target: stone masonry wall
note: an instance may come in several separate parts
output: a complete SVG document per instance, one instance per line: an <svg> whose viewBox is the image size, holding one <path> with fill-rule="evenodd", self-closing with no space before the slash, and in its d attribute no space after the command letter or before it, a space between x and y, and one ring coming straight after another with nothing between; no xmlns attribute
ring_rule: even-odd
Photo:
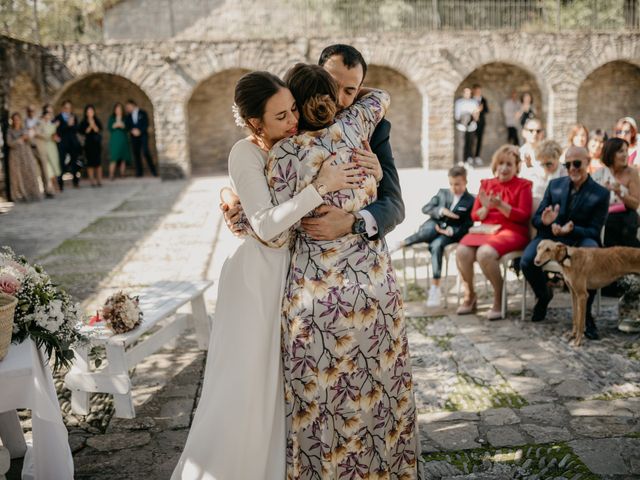
<svg viewBox="0 0 640 480"><path fill-rule="evenodd" d="M612 131L617 119L624 116L630 116L640 122L640 67L626 62L612 62L594 71L581 85L578 96L578 121L585 124L590 130L601 128Z"/></svg>
<svg viewBox="0 0 640 480"><path fill-rule="evenodd" d="M189 41L145 42L102 45L54 46L49 50L77 76L93 73L113 73L129 79L146 93L153 104L156 123L158 156L165 172L191 173L191 165L208 164L209 159L191 158L187 130L189 110L197 112L199 108L189 101L200 83L225 70L247 69L265 69L280 75L298 61L316 62L323 47L335 42L350 43L360 50L370 64L398 72L391 86L407 92L420 92L421 108L413 105L405 111L407 115L414 115L420 110L422 122L420 145L424 167L447 168L453 164L453 104L458 87L475 71L487 65L497 63L511 65L509 72L525 72L516 83L522 86L534 79L537 85L548 136L562 140L571 125L578 121L578 89L591 73L610 62L622 60L635 65L640 64L640 35L630 33L608 34L566 33L559 34L440 32L421 35L400 35L384 34L353 38L345 37L205 42ZM403 145L416 145L416 129L395 126L392 131L392 140L399 165L412 164L402 154ZM492 67L477 73L486 92L497 91L493 104L508 86L490 84L497 76ZM629 114L625 108L613 116ZM394 99L394 104L402 105L403 99ZM398 83L404 76L408 83ZM219 123L222 131L229 127ZM415 90L406 88L409 83Z"/></svg>
<svg viewBox="0 0 640 480"><path fill-rule="evenodd" d="M230 69L215 75L205 81L198 86L189 100L187 108L189 143L189 151L194 173L223 173L227 171L227 160L231 148L236 141L246 136L248 132L236 126L231 110L234 100L234 88L238 79L249 71L242 69Z"/></svg>

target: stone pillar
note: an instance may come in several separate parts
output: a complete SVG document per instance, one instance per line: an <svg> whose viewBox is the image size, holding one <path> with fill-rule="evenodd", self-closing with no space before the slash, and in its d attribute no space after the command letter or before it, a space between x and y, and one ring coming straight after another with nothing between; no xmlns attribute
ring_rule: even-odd
<svg viewBox="0 0 640 480"><path fill-rule="evenodd" d="M548 106L549 110L548 120L548 124L546 128L546 138L552 138L559 142L562 146L566 146L568 133L571 127L577 122L578 102L578 85L571 82L568 82L555 85L549 90Z"/></svg>
<svg viewBox="0 0 640 480"><path fill-rule="evenodd" d="M188 155L186 115L184 106L179 100L170 98L158 98L153 101L156 133L156 142L158 157L159 174L164 179L174 179L189 176L191 172Z"/></svg>
<svg viewBox="0 0 640 480"><path fill-rule="evenodd" d="M449 92L445 93L441 91L437 91L430 95L428 125L428 164L425 166L431 169L447 169L454 165L454 144L453 99L452 94L454 87Z"/></svg>

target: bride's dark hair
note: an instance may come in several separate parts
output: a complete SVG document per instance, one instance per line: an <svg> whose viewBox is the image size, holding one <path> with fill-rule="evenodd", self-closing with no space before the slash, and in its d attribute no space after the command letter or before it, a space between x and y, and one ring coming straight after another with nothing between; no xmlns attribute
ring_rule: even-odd
<svg viewBox="0 0 640 480"><path fill-rule="evenodd" d="M234 114L241 118L236 118L236 123L243 123L255 133L256 133L254 128L248 120L252 118L262 119L265 112L266 102L282 88L287 88L285 83L277 76L265 71L255 71L246 74L239 79L235 88L234 100L235 104L234 109Z"/></svg>
<svg viewBox="0 0 640 480"><path fill-rule="evenodd" d="M300 112L299 125L300 130L317 130L332 124L338 109L337 102L338 88L333 78L325 69L317 65L298 63L287 72L284 79L295 99Z"/></svg>

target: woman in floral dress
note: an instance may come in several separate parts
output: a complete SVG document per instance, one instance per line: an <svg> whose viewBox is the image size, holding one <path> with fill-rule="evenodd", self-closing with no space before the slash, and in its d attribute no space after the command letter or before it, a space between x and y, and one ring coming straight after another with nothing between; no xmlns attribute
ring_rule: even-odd
<svg viewBox="0 0 640 480"><path fill-rule="evenodd" d="M409 479L417 477L418 442L410 363L401 296L386 248L382 241L369 241L364 236L352 234L332 241L316 241L299 228L296 233L283 305L282 341L287 429L287 479L353 479L362 478ZM350 161L353 150L369 139L375 127L385 114L389 101L388 93L372 90L336 117L336 85L328 73L319 66L298 64L287 75L287 82L300 108L300 127L305 133L282 140L270 150L267 174L275 204L287 201L311 183L325 160L338 164ZM322 193L325 202L355 213L376 199L376 181L369 175L364 189Z"/></svg>

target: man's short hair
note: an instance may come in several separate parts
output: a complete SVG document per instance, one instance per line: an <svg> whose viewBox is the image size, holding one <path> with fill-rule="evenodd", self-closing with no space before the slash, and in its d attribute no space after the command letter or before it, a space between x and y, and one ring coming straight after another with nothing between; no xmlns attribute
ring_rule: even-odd
<svg viewBox="0 0 640 480"><path fill-rule="evenodd" d="M363 70L363 81L366 76L367 70L367 65L361 53L355 47L345 44L334 44L326 47L321 54L318 63L322 67L328 60L328 59L336 55L341 56L344 64L346 67L351 68L361 65Z"/></svg>
<svg viewBox="0 0 640 480"><path fill-rule="evenodd" d="M448 172L448 176L451 177L463 177L465 180L467 177L467 171L464 166L455 166L451 168L450 168Z"/></svg>
<svg viewBox="0 0 640 480"><path fill-rule="evenodd" d="M136 101L132 99L129 99L125 102L132 105L137 106L137 105Z"/></svg>

